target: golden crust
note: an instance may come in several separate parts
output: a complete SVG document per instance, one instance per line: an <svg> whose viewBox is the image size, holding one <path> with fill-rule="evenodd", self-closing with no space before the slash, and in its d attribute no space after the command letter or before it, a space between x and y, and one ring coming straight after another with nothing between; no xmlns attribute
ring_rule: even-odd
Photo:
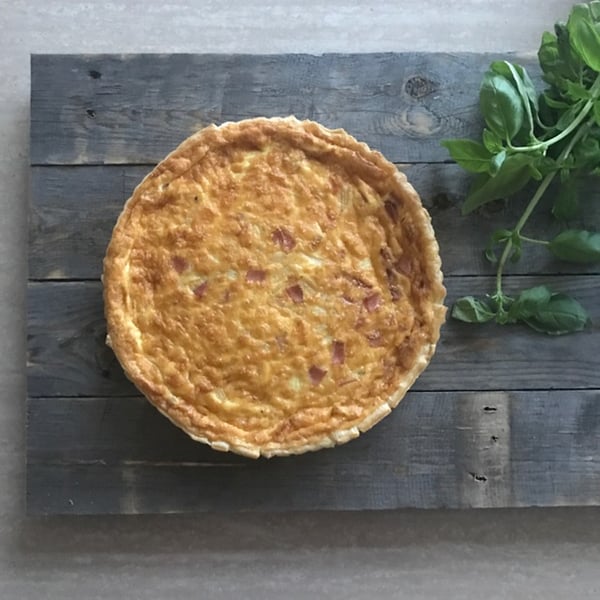
<svg viewBox="0 0 600 600"><path fill-rule="evenodd" d="M120 214L104 262L104 298L110 344L128 376L155 407L196 440L250 457L295 454L343 443L372 427L397 405L432 357L446 313L439 252L429 217L407 178L381 155L341 130L329 130L316 123L289 118L255 119L207 127L184 141L140 183Z"/></svg>

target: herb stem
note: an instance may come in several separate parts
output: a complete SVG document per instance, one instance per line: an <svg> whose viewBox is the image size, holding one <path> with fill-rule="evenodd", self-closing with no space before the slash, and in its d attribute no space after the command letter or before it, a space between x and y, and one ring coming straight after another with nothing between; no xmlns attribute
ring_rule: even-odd
<svg viewBox="0 0 600 600"><path fill-rule="evenodd" d="M535 241L532 239L528 239L521 236L521 230L527 222L545 192L553 180L558 171L552 171L546 175L527 205L524 211L513 230L513 234L519 236L527 241ZM513 245L512 238L508 238L499 261L496 276L496 294L499 300L502 298L502 281L503 271L512 249ZM592 124L591 119L575 133L567 145L562 151L557 160L560 165L568 156L576 144L583 136L587 134ZM600 76L596 81L600 81Z"/></svg>
<svg viewBox="0 0 600 600"><path fill-rule="evenodd" d="M546 240L541 240L533 238L528 237L523 235L520 235L520 239L527 242L540 245L545 245L543 246L549 245L550 242Z"/></svg>
<svg viewBox="0 0 600 600"><path fill-rule="evenodd" d="M508 146L512 151L519 152L528 152L542 149L545 150L552 145L560 141L572 133L584 120L589 113L593 108L595 102L597 101L600 90L600 74L594 82L590 90L592 97L588 100L581 110L573 120L565 129L555 136L547 140L532 145L524 146L513 146L508 141Z"/></svg>

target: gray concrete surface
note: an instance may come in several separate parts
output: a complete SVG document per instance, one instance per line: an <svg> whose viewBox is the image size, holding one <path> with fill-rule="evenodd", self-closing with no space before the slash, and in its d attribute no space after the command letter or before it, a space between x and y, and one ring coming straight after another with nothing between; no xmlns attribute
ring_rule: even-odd
<svg viewBox="0 0 600 600"><path fill-rule="evenodd" d="M477 511L406 511L378 513L201 516L165 516L129 518L24 519L24 296L26 269L26 235L29 56L30 52L293 52L414 50L429 51L535 51L541 32L568 13L571 2L560 0L466 0L401 2L228 0L187 3L178 0L115 2L36 1L0 0L0 399L0 599L209 598L213 599L328 598L389 598L532 599L597 598L600 594L600 511L593 508L545 510Z"/></svg>

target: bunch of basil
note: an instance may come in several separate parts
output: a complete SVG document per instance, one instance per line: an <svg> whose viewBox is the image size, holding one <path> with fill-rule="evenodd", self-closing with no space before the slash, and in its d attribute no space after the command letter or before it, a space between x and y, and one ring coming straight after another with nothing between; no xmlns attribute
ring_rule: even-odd
<svg viewBox="0 0 600 600"><path fill-rule="evenodd" d="M566 229L551 240L532 239L521 232L551 183L557 177L561 186L553 201L552 214L560 221L568 221L579 213L577 182L582 175L600 174L600 0L573 6L566 24L556 23L555 34L544 32L538 58L548 89L538 94L527 72L522 66L505 61L494 62L484 76L480 91L480 108L486 124L481 142L465 139L446 140L442 142L454 160L466 170L477 174L462 208L463 214L467 214L492 201L509 197L534 180L540 182L514 228L494 230L485 252L486 257L497 265L496 290L485 298L463 297L453 305L452 316L465 322L480 323L494 320L501 324L523 322L538 331L556 335L578 331L584 328L589 319L585 309L574 299L564 294L552 293L545 285L525 290L515 299L502 290L503 272L508 259L515 261L520 258L523 242L542 244L555 256L563 260L584 263L600 262L600 233L584 230Z"/></svg>

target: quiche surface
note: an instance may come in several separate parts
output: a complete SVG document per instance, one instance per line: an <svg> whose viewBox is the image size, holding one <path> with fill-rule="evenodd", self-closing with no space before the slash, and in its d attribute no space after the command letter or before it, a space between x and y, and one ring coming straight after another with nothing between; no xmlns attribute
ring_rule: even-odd
<svg viewBox="0 0 600 600"><path fill-rule="evenodd" d="M432 357L445 314L440 257L429 217L413 188L395 166L342 130L329 130L316 123L290 118L252 119L205 128L183 142L138 185L118 219L104 261L103 284L109 342L127 375L154 406L196 440L250 457L296 454L346 442L374 425L395 407Z"/></svg>

